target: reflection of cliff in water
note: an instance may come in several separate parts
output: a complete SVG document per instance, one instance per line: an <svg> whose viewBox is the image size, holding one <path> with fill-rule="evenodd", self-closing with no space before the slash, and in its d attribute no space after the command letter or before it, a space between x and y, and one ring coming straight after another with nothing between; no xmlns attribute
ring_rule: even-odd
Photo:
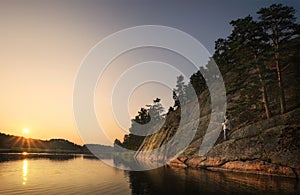
<svg viewBox="0 0 300 195"><path fill-rule="evenodd" d="M160 162L154 161L142 161L135 158L135 153L125 153L127 152L121 153L119 152L118 154L114 154L113 157L113 163L115 167L121 167L122 169L138 171L141 171L153 169L157 167L161 167L164 165Z"/></svg>
<svg viewBox="0 0 300 195"><path fill-rule="evenodd" d="M82 155L74 154L62 154L44 153L1 153L0 156L0 162L11 161L27 159L47 159L57 161L62 161L76 159L74 158L82 157Z"/></svg>
<svg viewBox="0 0 300 195"><path fill-rule="evenodd" d="M119 154L117 155L113 155L113 163L115 167L126 167L127 169L131 169L131 170L135 168L137 166L136 162L134 158L134 155L130 154L122 155L123 154Z"/></svg>
<svg viewBox="0 0 300 195"><path fill-rule="evenodd" d="M228 172L216 172L204 170L182 169L163 167L158 169L141 172L127 171L126 173L130 179L130 186L132 190L132 194L188 194L209 193L219 192L230 193L234 192L241 193L254 193L257 191L261 193L291 193L300 192L300 182L296 180L288 178L276 177Z"/></svg>

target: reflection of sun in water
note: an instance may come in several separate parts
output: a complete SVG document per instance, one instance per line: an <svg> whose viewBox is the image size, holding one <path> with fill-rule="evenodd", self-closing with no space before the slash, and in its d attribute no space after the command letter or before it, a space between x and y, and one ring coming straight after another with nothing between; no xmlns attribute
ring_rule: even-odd
<svg viewBox="0 0 300 195"><path fill-rule="evenodd" d="M28 163L26 159L24 160L23 161L23 185L25 185L27 180L27 175L28 167Z"/></svg>

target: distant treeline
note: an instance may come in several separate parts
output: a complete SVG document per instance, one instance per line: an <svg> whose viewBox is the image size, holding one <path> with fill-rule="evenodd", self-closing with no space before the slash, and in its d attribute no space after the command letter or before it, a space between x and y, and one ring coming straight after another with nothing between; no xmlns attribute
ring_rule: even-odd
<svg viewBox="0 0 300 195"><path fill-rule="evenodd" d="M26 138L19 136L8 135L6 134L0 133L0 152L45 152L68 153L82 153L89 154L90 152L85 144L83 147L67 140L63 139L58 139L42 140L36 139ZM99 145L93 144L90 145L96 146L100 153L107 153L112 151L112 147L108 146Z"/></svg>

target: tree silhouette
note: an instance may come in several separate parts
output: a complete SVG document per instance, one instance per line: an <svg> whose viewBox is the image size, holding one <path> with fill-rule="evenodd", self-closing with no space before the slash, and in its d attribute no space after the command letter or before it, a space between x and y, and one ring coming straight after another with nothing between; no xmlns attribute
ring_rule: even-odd
<svg viewBox="0 0 300 195"><path fill-rule="evenodd" d="M239 56L240 61L246 64L250 65L249 69L254 67L251 67L252 63L256 70L256 72L259 78L259 84L261 92L262 100L265 111L266 117L270 119L270 113L268 97L266 86L265 84L264 69L261 63L259 63L259 60L262 59L262 55L266 48L267 34L263 30L259 23L253 21L252 16L246 16L248 17L229 22L234 28L229 38L232 45L233 50L238 58Z"/></svg>
<svg viewBox="0 0 300 195"><path fill-rule="evenodd" d="M277 79L279 91L280 109L282 115L285 111L285 98L283 82L282 75L282 64L280 63L280 59L284 52L283 48L281 48L284 44L293 37L296 33L297 24L295 23L296 19L294 15L295 13L295 9L291 7L285 6L281 4L273 4L267 8L262 8L257 12L259 15L260 23L263 27L268 36L270 44L273 46L274 51L274 55L275 65L277 73Z"/></svg>
<svg viewBox="0 0 300 195"><path fill-rule="evenodd" d="M161 103L160 104L160 100L161 99L157 98L153 100L153 104L151 105L145 105L149 108L148 111L150 117L150 121L151 125L154 125L160 121L164 118L164 114L163 114L165 110Z"/></svg>
<svg viewBox="0 0 300 195"><path fill-rule="evenodd" d="M177 77L177 81L176 88L173 89L173 98L175 102L174 107L179 107L182 105L180 104L185 104L186 102L186 95L184 90L186 86L185 87L184 77L181 75Z"/></svg>
<svg viewBox="0 0 300 195"><path fill-rule="evenodd" d="M207 87L206 84L206 82L201 72L200 71L199 69L197 72L192 75L191 75L190 79L190 83L194 89L197 95L201 94ZM188 88L191 87L191 85L190 87L188 83ZM188 96L189 98L189 95Z"/></svg>
<svg viewBox="0 0 300 195"><path fill-rule="evenodd" d="M115 140L115 144L119 145L131 150L138 150L140 146L145 138L146 137L142 135L147 135L152 133L153 128L152 127L160 122L164 117L164 108L161 103L161 99L157 98L153 100L153 104L149 105L146 105L146 108L141 108L137 115L130 121L132 121L131 126L129 129L130 133L124 136L124 140L123 143L117 142L120 140Z"/></svg>

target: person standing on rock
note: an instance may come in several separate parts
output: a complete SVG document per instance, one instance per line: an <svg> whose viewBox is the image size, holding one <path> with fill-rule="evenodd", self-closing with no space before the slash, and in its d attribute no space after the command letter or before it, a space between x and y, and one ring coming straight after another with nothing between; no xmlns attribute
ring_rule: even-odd
<svg viewBox="0 0 300 195"><path fill-rule="evenodd" d="M222 123L222 127L224 135L224 140L228 140L228 133L230 130L230 125L229 116L226 114L224 117L224 122Z"/></svg>

